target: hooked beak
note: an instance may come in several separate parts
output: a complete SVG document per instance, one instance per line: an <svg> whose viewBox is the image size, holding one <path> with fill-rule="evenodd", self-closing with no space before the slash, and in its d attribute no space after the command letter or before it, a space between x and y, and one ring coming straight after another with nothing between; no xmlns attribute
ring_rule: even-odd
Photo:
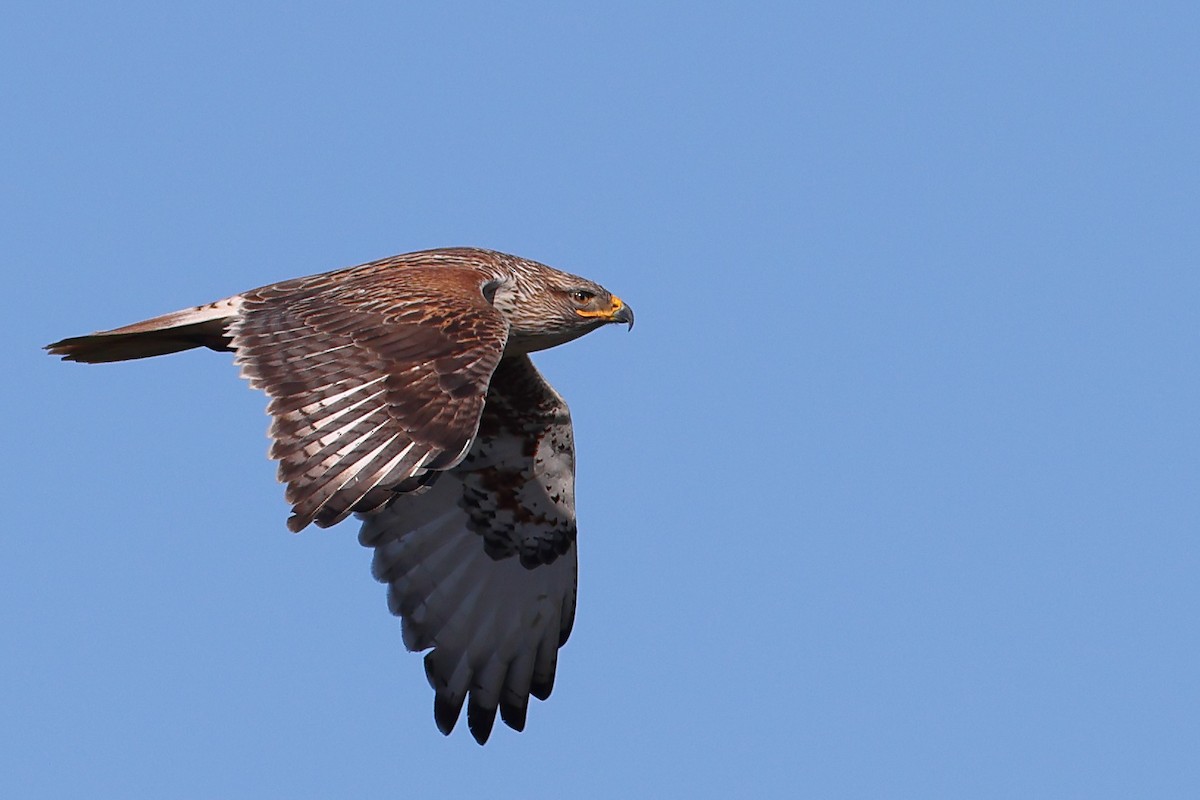
<svg viewBox="0 0 1200 800"><path fill-rule="evenodd" d="M610 321L616 323L627 323L627 330L631 330L634 324L634 313L631 308L618 298L614 296L613 299L614 308L611 313L610 317Z"/></svg>
<svg viewBox="0 0 1200 800"><path fill-rule="evenodd" d="M609 308L602 310L579 309L574 312L583 317L593 318L603 323L626 323L631 330L634 323L634 314L631 308L624 303L619 297L611 296L611 304Z"/></svg>

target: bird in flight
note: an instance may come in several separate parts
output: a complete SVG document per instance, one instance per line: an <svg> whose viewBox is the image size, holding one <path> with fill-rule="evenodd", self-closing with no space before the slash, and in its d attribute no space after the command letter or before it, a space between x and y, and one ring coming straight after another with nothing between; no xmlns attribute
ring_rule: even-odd
<svg viewBox="0 0 1200 800"><path fill-rule="evenodd" d="M567 342L613 322L633 327L634 313L623 301L592 281L519 257L482 249L448 248L406 254L305 278L289 280L116 329L61 340L45 348L69 361L99 363L144 358L201 347L232 352L243 377L269 396L271 450L292 511L286 525L296 533L311 523L328 528L355 512L363 519L359 542L374 551L372 575L388 586L388 608L401 619L403 640L409 651L429 650L424 659L438 729L449 735L466 703L468 728L480 745L488 741L498 709L507 726L523 731L530 695L545 700L553 688L559 650L571 631L575 613L577 573L573 432L567 405L536 369L527 354Z"/></svg>

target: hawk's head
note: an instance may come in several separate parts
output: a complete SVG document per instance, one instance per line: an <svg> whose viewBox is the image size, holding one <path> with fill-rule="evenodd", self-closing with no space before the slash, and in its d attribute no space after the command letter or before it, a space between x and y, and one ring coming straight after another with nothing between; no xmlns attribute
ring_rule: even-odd
<svg viewBox="0 0 1200 800"><path fill-rule="evenodd" d="M492 302L505 314L510 326L507 350L511 352L531 352L548 348L572 340L609 323L623 323L632 328L634 321L633 310L619 298L595 282L538 264L533 264L536 269L523 271L518 280L498 287Z"/></svg>

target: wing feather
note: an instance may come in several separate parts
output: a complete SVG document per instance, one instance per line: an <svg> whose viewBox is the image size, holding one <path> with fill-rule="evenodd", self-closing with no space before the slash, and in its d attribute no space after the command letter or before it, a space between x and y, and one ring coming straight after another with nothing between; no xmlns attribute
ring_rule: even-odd
<svg viewBox="0 0 1200 800"><path fill-rule="evenodd" d="M375 550L373 575L388 585L389 609L402 618L403 640L410 650L432 649L425 657L426 674L435 693L434 715L439 731L450 733L466 704L468 728L480 744L489 738L497 713L512 729L524 729L530 695L545 699L553 688L558 651L569 635L575 608L577 574L575 541L573 445L568 407L523 355L504 358L493 374L477 437L463 460L420 494L398 496L384 509L365 515L360 541Z"/></svg>
<svg viewBox="0 0 1200 800"><path fill-rule="evenodd" d="M279 460L279 479L287 484L286 497L294 506L288 527L297 531L312 522L326 528L354 512L371 510L391 497L386 490L433 470L447 469L464 455L475 436L491 375L503 354L508 328L505 319L482 295L491 278L478 270L452 267L407 270L379 263L270 286L242 294L240 313L229 330L242 374L270 396L272 458Z"/></svg>

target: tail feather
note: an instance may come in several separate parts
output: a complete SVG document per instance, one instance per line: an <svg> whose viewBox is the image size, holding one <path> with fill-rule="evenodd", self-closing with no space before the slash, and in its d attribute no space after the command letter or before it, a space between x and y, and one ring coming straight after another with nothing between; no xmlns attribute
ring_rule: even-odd
<svg viewBox="0 0 1200 800"><path fill-rule="evenodd" d="M226 331L240 309L241 297L235 296L220 301L171 313L122 327L85 336L67 338L46 346L50 354L62 356L64 360L88 363L103 363L136 359L168 354L198 347L206 347L216 350L231 350L230 338Z"/></svg>

